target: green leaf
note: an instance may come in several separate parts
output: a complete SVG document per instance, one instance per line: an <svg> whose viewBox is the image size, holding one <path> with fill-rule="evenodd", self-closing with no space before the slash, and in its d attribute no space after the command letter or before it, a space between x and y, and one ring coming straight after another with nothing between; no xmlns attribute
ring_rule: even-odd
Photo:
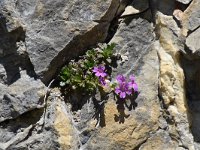
<svg viewBox="0 0 200 150"><path fill-rule="evenodd" d="M85 88L85 81L82 81L79 85L81 88Z"/></svg>
<svg viewBox="0 0 200 150"><path fill-rule="evenodd" d="M95 54L95 50L93 48L92 50L88 50L86 53L86 57L89 58L94 58L96 53Z"/></svg>
<svg viewBox="0 0 200 150"><path fill-rule="evenodd" d="M65 67L61 70L60 77L62 81L65 81L69 79L73 73L72 74L72 69L69 67L67 66Z"/></svg>
<svg viewBox="0 0 200 150"><path fill-rule="evenodd" d="M109 45L107 45L107 47L103 49L102 56L103 54L104 59L106 59L112 56L113 54L113 50L115 46L115 44L113 43Z"/></svg>
<svg viewBox="0 0 200 150"><path fill-rule="evenodd" d="M90 60L86 60L84 63L85 68L88 69L93 68L95 65L96 64L94 59L88 59Z"/></svg>
<svg viewBox="0 0 200 150"><path fill-rule="evenodd" d="M81 83L83 79L82 76L82 72L81 71L77 71L75 75L71 76L71 78L72 82L76 84Z"/></svg>

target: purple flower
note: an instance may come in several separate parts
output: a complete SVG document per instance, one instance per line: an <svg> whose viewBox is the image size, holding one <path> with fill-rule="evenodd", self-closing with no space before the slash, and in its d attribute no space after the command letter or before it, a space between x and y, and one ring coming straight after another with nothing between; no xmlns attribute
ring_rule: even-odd
<svg viewBox="0 0 200 150"><path fill-rule="evenodd" d="M121 75L119 75L116 77L117 83L117 87L115 88L115 92L118 96L119 94L119 97L124 99L125 97L126 99L126 95L130 95L134 92L138 92L138 86L136 82L135 83L135 79L134 75L130 75L129 80L130 78L129 82L127 82L125 76Z"/></svg>
<svg viewBox="0 0 200 150"><path fill-rule="evenodd" d="M133 89L135 91L133 92L138 92L138 86L136 82L135 83L135 78L132 74L129 78L131 80L128 84L129 88Z"/></svg>
<svg viewBox="0 0 200 150"><path fill-rule="evenodd" d="M116 79L119 83L126 82L126 78L122 75L118 75L116 78Z"/></svg>
<svg viewBox="0 0 200 150"><path fill-rule="evenodd" d="M135 76L134 75L130 75L129 79L134 82L135 80Z"/></svg>
<svg viewBox="0 0 200 150"><path fill-rule="evenodd" d="M104 87L106 84L105 78L101 77L99 77L99 81Z"/></svg>
<svg viewBox="0 0 200 150"><path fill-rule="evenodd" d="M105 66L99 65L98 67L94 67L92 71L94 72L97 77L103 77L107 76L107 73L105 71Z"/></svg>
<svg viewBox="0 0 200 150"><path fill-rule="evenodd" d="M129 82L128 84L129 88L133 89L135 91L133 92L138 92L138 87L137 83L135 83Z"/></svg>
<svg viewBox="0 0 200 150"><path fill-rule="evenodd" d="M131 95L132 91L129 87L128 84L129 83L123 82L119 82L119 86L115 88L115 93L119 95L119 97L124 99L126 96L127 95Z"/></svg>

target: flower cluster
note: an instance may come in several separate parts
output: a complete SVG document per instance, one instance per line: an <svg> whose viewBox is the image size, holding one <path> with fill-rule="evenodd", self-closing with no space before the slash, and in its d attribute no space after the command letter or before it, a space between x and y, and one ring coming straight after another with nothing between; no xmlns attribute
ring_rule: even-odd
<svg viewBox="0 0 200 150"><path fill-rule="evenodd" d="M116 60L118 57L112 52L115 46L114 42L110 44L106 45L100 45L100 47L95 49L88 50L85 54L85 55L79 57L79 59L75 60L71 60L67 65L63 67L59 75L60 85L63 89L63 90L66 94L70 93L74 91L79 91L84 94L90 94L94 93L99 86L106 85L108 80L106 79L110 76L109 74L105 72L106 68L105 66L112 66L112 60Z"/></svg>
<svg viewBox="0 0 200 150"><path fill-rule="evenodd" d="M120 57L116 54L113 53L113 48L114 50L115 45L113 42L112 44L99 47L99 48L88 50L85 54L85 55L79 57L79 59L75 60L71 60L67 65L63 67L59 75L60 85L62 87L65 94L69 94L73 92L73 91L77 91L85 95L86 94L92 95L93 94L99 89L99 91L103 90L105 94L106 93L110 93L112 91L121 98L124 99L128 97L126 96L132 95L136 92L138 92L138 87L135 81L135 77L133 75L129 76L129 79L126 79L126 77L122 75L118 75L115 82L111 82L111 75L112 67L114 67L114 61L116 61L123 58L121 57L123 56Z"/></svg>
<svg viewBox="0 0 200 150"><path fill-rule="evenodd" d="M96 75L99 79L99 81L104 87L106 85L105 78L107 75L107 73L105 71L105 66L101 65L97 66L99 67L94 67L92 71L93 71L94 74L95 72L95 77Z"/></svg>
<svg viewBox="0 0 200 150"><path fill-rule="evenodd" d="M130 95L136 92L138 92L138 86L136 82L135 83L135 79L134 75L130 75L129 80L128 82L124 75L119 75L116 77L116 81L117 83L115 85L114 90L117 95L119 95L120 98L125 99L127 95ZM95 73L95 77L96 75L99 79L99 83L100 81L101 85L105 86L109 86L110 85L106 85L106 79L107 73L105 71L105 66L101 65L98 66L93 68L93 73Z"/></svg>
<svg viewBox="0 0 200 150"><path fill-rule="evenodd" d="M125 97L126 99L126 95L130 95L134 93L134 92L138 92L138 86L136 82L135 81L135 77L132 75L131 74L129 78L130 80L131 81L127 81L125 77L126 76L120 75L119 74L116 78L117 82L117 85L115 89L115 92L118 96L119 94L119 97L124 99Z"/></svg>

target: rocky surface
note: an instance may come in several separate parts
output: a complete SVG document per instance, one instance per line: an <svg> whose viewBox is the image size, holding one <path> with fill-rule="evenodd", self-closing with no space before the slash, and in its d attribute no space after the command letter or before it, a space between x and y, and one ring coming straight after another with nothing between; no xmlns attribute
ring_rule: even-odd
<svg viewBox="0 0 200 150"><path fill-rule="evenodd" d="M119 14L126 4L126 0L121 1L108 0L104 1L100 0L94 2L92 1L79 1L75 0L68 2L63 1L65 0L53 1L50 0L46 1L11 1L13 0L7 1L6 0L1 2L2 18L6 17L6 25L8 32L10 32L18 28L20 28L24 33L24 43L26 46L26 50L36 73L46 84L55 75L57 70L60 69L63 64L71 58L79 55L83 53L86 48L93 46L98 42L102 42L106 39L109 26L113 18ZM84 40L90 38L90 40Z"/></svg>
<svg viewBox="0 0 200 150"><path fill-rule="evenodd" d="M186 44L191 51L193 53L194 53L198 54L200 49L200 43L199 45L200 41L199 38L200 40L200 29L198 28L197 30L189 35L186 40Z"/></svg>
<svg viewBox="0 0 200 150"><path fill-rule="evenodd" d="M67 2L63 0L54 1L50 0L0 0L0 150L45 149L76 150L80 149L91 150L95 149L138 150L159 150L163 149L170 150L200 150L200 132L199 128L200 122L199 100L200 78L199 40L200 34L200 0L174 0L170 1L146 0L95 0L72 0ZM66 62L83 54L88 49L97 47L97 43L112 43L116 43L115 52L121 54L123 59L118 61L112 72L113 79L119 73L127 76L135 74L139 89L139 94L125 101L116 98L112 93L106 98L98 93L93 97L79 94L73 94L69 97L63 97L60 89L56 88L57 84L52 84L60 69Z"/></svg>
<svg viewBox="0 0 200 150"><path fill-rule="evenodd" d="M148 138L149 134L155 132L158 128L157 120L160 114L159 108L158 93L158 75L159 71L158 59L156 50L153 45L154 39L153 29L151 24L147 21L143 19L132 19L128 20L124 20L119 26L118 30L110 42L117 42L116 51L122 55L127 55L128 59L126 62L118 62L118 67L113 70L113 77L117 73L124 74L128 76L133 73L136 75L136 81L142 83L139 85L140 93L136 99L130 99L130 101L125 102L115 99L111 95L108 101L105 105L104 110L104 114L100 114L105 116L103 122L105 122L104 127L97 130L98 134L92 135L85 148L90 149L132 149L136 148L139 144L144 142ZM126 21L130 21L127 25ZM141 38L145 33L145 37ZM149 109L150 106L153 109Z"/></svg>

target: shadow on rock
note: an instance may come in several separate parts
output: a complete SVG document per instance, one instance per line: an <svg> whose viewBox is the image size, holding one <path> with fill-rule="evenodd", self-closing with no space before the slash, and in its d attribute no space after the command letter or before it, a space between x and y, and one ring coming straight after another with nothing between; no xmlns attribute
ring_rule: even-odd
<svg viewBox="0 0 200 150"><path fill-rule="evenodd" d="M129 111L133 110L137 107L137 103L135 101L138 96L138 93L134 94L133 96L131 96L127 99L121 99L117 97L114 98L117 98L116 105L117 103L117 109L119 113L118 115L116 114L114 115L114 119L115 121L120 123L120 124L125 122L125 118L126 120L130 115L131 114L126 114L125 111L125 109L128 109Z"/></svg>
<svg viewBox="0 0 200 150"><path fill-rule="evenodd" d="M32 65L28 55L26 52L22 52L19 48L20 46L21 48L24 46L22 46L25 40L25 33L24 29L20 26L13 30L9 32L7 29L7 25L6 20L0 13L0 58L0 65L2 65L5 70L6 74L6 77L2 77L5 79L3 79L6 84L10 85L16 81L21 77L20 74L20 69L26 70L27 74L31 77L37 78L36 77L36 73L35 73L33 65Z"/></svg>

